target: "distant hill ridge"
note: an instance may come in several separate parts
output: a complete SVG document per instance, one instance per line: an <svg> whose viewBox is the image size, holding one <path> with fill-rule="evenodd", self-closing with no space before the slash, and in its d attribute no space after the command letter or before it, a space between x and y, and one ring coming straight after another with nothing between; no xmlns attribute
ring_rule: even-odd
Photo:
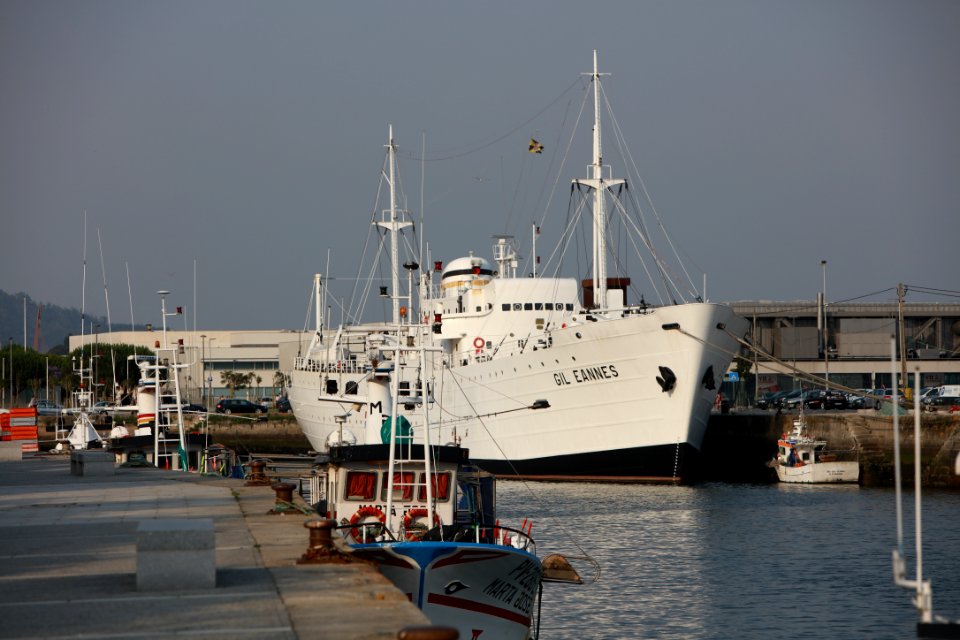
<svg viewBox="0 0 960 640"><path fill-rule="evenodd" d="M32 349L34 345L37 310L39 303L43 306L41 320L40 342L38 352L66 353L66 340L69 335L80 333L81 313L79 309L62 307L52 304L35 302L27 293L8 293L0 289L0 340L5 346L11 337L16 344L22 344L24 335L24 298L26 298L26 313L27 347ZM87 315L86 320L87 324L99 324L105 333L107 325L106 317ZM113 329L117 331L130 329L130 324L114 324Z"/></svg>

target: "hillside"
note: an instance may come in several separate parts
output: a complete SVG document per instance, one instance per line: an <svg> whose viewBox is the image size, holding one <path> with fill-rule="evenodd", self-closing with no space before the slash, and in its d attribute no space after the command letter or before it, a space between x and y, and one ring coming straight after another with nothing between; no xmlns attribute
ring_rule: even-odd
<svg viewBox="0 0 960 640"><path fill-rule="evenodd" d="M5 345L12 336L14 343L22 344L24 334L24 300L26 296L26 313L27 347L33 348L35 339L35 331L38 303L27 294L20 292L11 294L0 289L0 340ZM42 303L41 332L38 351L65 353L65 343L68 335L80 333L81 314L78 309L61 307L53 304ZM102 317L87 316L87 327L92 323L107 327L106 319ZM114 330L127 330L130 325L114 325Z"/></svg>

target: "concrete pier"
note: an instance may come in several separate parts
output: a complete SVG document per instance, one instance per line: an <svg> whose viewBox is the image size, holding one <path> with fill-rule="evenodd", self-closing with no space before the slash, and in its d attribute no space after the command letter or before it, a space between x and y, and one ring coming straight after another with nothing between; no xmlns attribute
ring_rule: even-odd
<svg viewBox="0 0 960 640"><path fill-rule="evenodd" d="M269 515L277 497L270 487L245 487L243 481L145 468L118 467L115 475L88 477L71 476L69 456L32 456L16 462L0 462L0 568L0 638L103 637L163 638L180 635L210 638L281 638L394 639L403 627L428 624L424 616L390 583L369 565L296 565L310 538L302 523L311 517L297 512ZM141 521L212 518L215 535L215 587L192 583L187 576L172 588L147 592L137 590L137 530Z"/></svg>

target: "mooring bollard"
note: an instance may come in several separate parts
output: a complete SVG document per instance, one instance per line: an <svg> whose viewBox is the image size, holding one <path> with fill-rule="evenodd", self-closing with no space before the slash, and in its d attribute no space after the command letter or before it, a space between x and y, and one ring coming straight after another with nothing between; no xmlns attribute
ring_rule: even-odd
<svg viewBox="0 0 960 640"><path fill-rule="evenodd" d="M459 634L455 628L443 626L409 626L400 630L397 637L400 640L458 640Z"/></svg>
<svg viewBox="0 0 960 640"><path fill-rule="evenodd" d="M266 466L266 462L262 460L254 460L248 464L250 471L250 478L246 481L245 486L267 486L271 484L269 479L265 477L264 470Z"/></svg>
<svg viewBox="0 0 960 640"><path fill-rule="evenodd" d="M281 482L271 485L276 494L275 505L268 513L276 515L285 513L289 511L297 511L306 512L293 503L293 491L297 488L297 484Z"/></svg>
<svg viewBox="0 0 960 640"><path fill-rule="evenodd" d="M304 526L309 532L309 545L307 551L297 560L297 564L350 563L351 559L335 547L331 531L337 526L337 521L330 519L316 519L304 522Z"/></svg>

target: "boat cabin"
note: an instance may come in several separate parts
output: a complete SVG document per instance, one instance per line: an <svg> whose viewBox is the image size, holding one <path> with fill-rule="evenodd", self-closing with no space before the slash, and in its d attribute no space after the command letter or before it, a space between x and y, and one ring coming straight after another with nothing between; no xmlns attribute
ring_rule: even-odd
<svg viewBox="0 0 960 640"><path fill-rule="evenodd" d="M311 489L314 493L312 499L319 514L337 521L349 542L364 542L382 538L386 534L397 539L420 540L431 530L438 530L437 535L444 537L471 527L477 531L495 526L495 488L494 477L468 464L468 450L454 446L430 446L432 474L428 497L427 475L422 444L398 444L392 481L389 476L390 445L385 444L331 447L328 455L319 458ZM433 520L429 518L430 498L433 504ZM388 495L391 485L393 496Z"/></svg>

